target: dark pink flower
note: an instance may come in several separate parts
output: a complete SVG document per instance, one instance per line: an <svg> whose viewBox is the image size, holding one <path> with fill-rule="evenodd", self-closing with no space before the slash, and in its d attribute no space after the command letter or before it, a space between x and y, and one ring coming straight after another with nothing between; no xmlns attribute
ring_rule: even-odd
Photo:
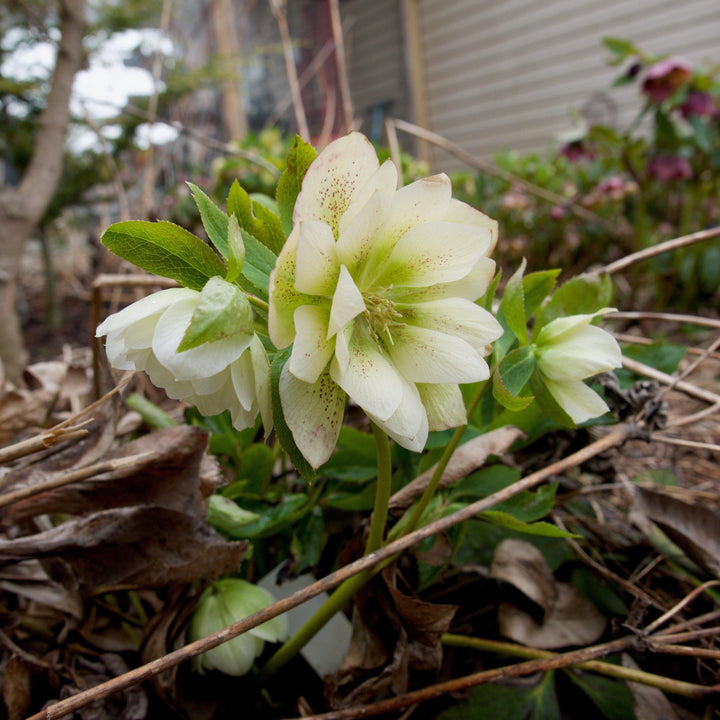
<svg viewBox="0 0 720 720"><path fill-rule="evenodd" d="M669 182L675 180L691 178L692 174L692 170L688 160L676 155L660 155L653 158L649 163L646 171L648 177L656 179L662 182Z"/></svg>
<svg viewBox="0 0 720 720"><path fill-rule="evenodd" d="M593 160L595 156L593 149L582 139L569 141L560 147L557 154L566 158L571 162L578 162L584 160Z"/></svg>
<svg viewBox="0 0 720 720"><path fill-rule="evenodd" d="M714 98L708 93L700 91L691 91L685 101L680 107L681 112L684 118L688 118L692 116L714 116L718 111Z"/></svg>
<svg viewBox="0 0 720 720"><path fill-rule="evenodd" d="M650 66L646 72L642 87L642 91L655 103L661 103L674 94L676 90L692 78L692 66L682 59L674 57L659 61Z"/></svg>

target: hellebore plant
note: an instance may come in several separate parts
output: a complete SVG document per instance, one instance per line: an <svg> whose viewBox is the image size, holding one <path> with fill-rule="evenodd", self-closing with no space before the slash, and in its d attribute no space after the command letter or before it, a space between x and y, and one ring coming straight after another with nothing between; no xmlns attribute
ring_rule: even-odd
<svg viewBox="0 0 720 720"><path fill-rule="evenodd" d="M191 188L212 247L173 223L120 222L108 228L102 240L111 250L144 269L176 280L182 287L160 291L107 318L96 331L106 338L107 355L115 368L142 370L171 397L195 405L205 416L227 412L235 429L274 430L277 442L302 476L311 481L335 452L348 401L360 407L370 421L377 457L375 498L365 551L372 552L384 543L393 469L390 438L407 451L422 453L431 432L457 428L446 444L432 479L408 514L388 532L388 539L410 531L421 522L454 449L459 445L470 422L479 432L510 414L509 422L522 423L530 406L563 424L580 423L607 412L606 403L582 381L620 365L620 350L611 336L591 324L611 300L609 278L574 278L553 293L557 270L524 274L524 264L507 283L499 304L493 300L499 282L491 255L498 237L497 222L452 197L448 176L434 175L399 189L396 167L389 161L381 165L370 142L357 132L329 144L319 155L298 137L278 184L276 202L254 200L235 182L227 199L227 214L195 186ZM217 581L203 596L191 624L191 637L201 637L271 601L243 579ZM266 640L281 640L282 630L275 625L267 632L260 627L204 655L199 667L234 674L246 673ZM264 677L290 659L371 577L366 572L342 584L309 621L265 666ZM228 508L232 497L211 503L209 520L223 532L266 532L262 517L250 510ZM324 485L318 482L308 500L293 505L300 521L315 505Z"/></svg>

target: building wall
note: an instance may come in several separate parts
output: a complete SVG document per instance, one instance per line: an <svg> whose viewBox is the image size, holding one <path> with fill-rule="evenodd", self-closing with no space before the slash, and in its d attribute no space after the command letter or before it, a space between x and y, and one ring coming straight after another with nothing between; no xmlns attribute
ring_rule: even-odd
<svg viewBox="0 0 720 720"><path fill-rule="evenodd" d="M651 54L678 54L693 62L720 61L720 2L716 0L644 0L637 2L617 0L417 0L420 19L428 128L446 137L477 158L488 158L505 147L523 151L544 149L557 133L572 127L572 111L588 114L594 119L621 127L628 124L639 105L635 101L636 87L609 88L620 69L606 65L609 54L600 43L604 36L625 37ZM462 163L441 151L432 150L433 167L446 170L462 167Z"/></svg>

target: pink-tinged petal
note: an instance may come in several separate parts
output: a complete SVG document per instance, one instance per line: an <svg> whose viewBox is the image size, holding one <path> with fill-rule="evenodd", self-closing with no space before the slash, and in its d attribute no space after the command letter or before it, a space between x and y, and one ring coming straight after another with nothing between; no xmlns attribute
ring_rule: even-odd
<svg viewBox="0 0 720 720"><path fill-rule="evenodd" d="M412 228L406 232L396 245L376 282L382 286L422 287L459 280L467 275L482 256L489 231L475 226L440 222L429 222Z"/></svg>
<svg viewBox="0 0 720 720"><path fill-rule="evenodd" d="M394 365L403 377L412 382L429 383L469 383L487 379L489 375L488 366L477 351L463 339L421 327L407 325L392 328L393 343L387 346Z"/></svg>
<svg viewBox="0 0 720 720"><path fill-rule="evenodd" d="M335 357L330 366L330 376L348 395L352 400L367 412L383 421L388 419L400 404L403 392L403 380L391 362L380 352L376 343L365 331L356 327L348 346L347 364L344 369Z"/></svg>
<svg viewBox="0 0 720 720"><path fill-rule="evenodd" d="M293 220L295 224L310 219L325 221L337 237L340 219L347 209L355 192L371 179L379 166L376 153L372 145L363 134L353 132L348 135L332 142L317 156L308 169L303 181L301 191L298 195L293 214Z"/></svg>
<svg viewBox="0 0 720 720"><path fill-rule="evenodd" d="M364 279L368 262L379 268L390 254L397 240L389 237L386 232L387 219L391 204L391 197L377 191L340 233L336 247L337 254L340 262L346 266L355 279L361 289L368 289Z"/></svg>
<svg viewBox="0 0 720 720"><path fill-rule="evenodd" d="M452 199L447 214L443 219L448 222L475 225L479 227L487 228L490 232L488 248L486 249L484 254L489 256L495 248L498 237L498 222L467 204L456 199Z"/></svg>
<svg viewBox="0 0 720 720"><path fill-rule="evenodd" d="M325 302L322 297L313 296L298 292L295 287L296 263L296 255L299 229L297 225L288 238L277 260L269 280L269 296L268 329L270 338L277 349L285 347L293 342L295 335L295 329L293 319L294 312L300 305L317 305Z"/></svg>
<svg viewBox="0 0 720 720"><path fill-rule="evenodd" d="M353 319L366 310L365 302L361 293L355 284L345 265L341 266L336 289L333 296L327 333L327 338L330 338L350 323Z"/></svg>
<svg viewBox="0 0 720 720"><path fill-rule="evenodd" d="M195 298L199 297L199 292L185 288L170 288L152 294L135 302L105 319L97 328L96 337L100 337L114 332L130 330L125 337L126 347L146 347L150 345L153 330L158 317L172 304L181 299ZM133 337L137 333L137 338Z"/></svg>
<svg viewBox="0 0 720 720"><path fill-rule="evenodd" d="M297 332L288 366L289 371L297 378L308 383L315 383L325 369L333 354L335 346L334 339L328 339L328 311L324 308L319 308L311 306L301 306L295 312L294 321Z"/></svg>
<svg viewBox="0 0 720 720"><path fill-rule="evenodd" d="M622 366L622 351L613 336L597 326L588 325L578 329L571 334L566 333L561 340L539 350L538 355L538 366L544 375L557 381L570 380L580 380Z"/></svg>
<svg viewBox="0 0 720 720"><path fill-rule="evenodd" d="M404 322L449 334L465 340L480 354L484 354L485 346L497 339L503 334L502 326L489 312L470 301L462 298L446 298L433 301L409 305L398 305L397 309L401 312Z"/></svg>
<svg viewBox="0 0 720 720"><path fill-rule="evenodd" d="M364 185L358 188L353 195L350 205L342 217L338 228L340 236L375 194L379 193L391 200L397 189L398 176L396 166L388 158Z"/></svg>
<svg viewBox="0 0 720 720"><path fill-rule="evenodd" d="M163 365L179 380L188 380L215 375L237 359L249 345L252 339L251 335L237 334L178 353L177 348L191 320L193 312L197 304L197 297L189 298L177 301L165 311L159 320L157 328L153 337L152 349L159 362Z"/></svg>
<svg viewBox="0 0 720 720"><path fill-rule="evenodd" d="M345 402L345 394L332 380L328 374L321 375L317 382L312 384L299 380L290 373L286 364L281 373L279 384L279 391L284 418L300 451L313 467L317 468L329 459L336 445L344 414Z"/></svg>
<svg viewBox="0 0 720 720"><path fill-rule="evenodd" d="M548 378L544 378L544 383L555 400L577 425L581 423L604 414L609 408L603 399L589 387L579 380L562 382L557 382Z"/></svg>
<svg viewBox="0 0 720 720"><path fill-rule="evenodd" d="M415 385L402 379L402 397L399 406L388 419L382 420L368 412L369 417L394 440L403 447L414 452L421 452L427 440L428 430L428 418L419 393Z"/></svg>
<svg viewBox="0 0 720 720"><path fill-rule="evenodd" d="M460 390L457 384L418 384L417 387L423 404L427 412L429 431L437 431L461 426L467 424L467 416L464 401Z"/></svg>
<svg viewBox="0 0 720 720"><path fill-rule="evenodd" d="M396 302L415 303L426 302L444 298L462 298L474 302L485 294L495 273L495 260L482 256L475 264L467 275L456 281L415 288L395 288L390 292L391 296Z"/></svg>
<svg viewBox="0 0 720 720"><path fill-rule="evenodd" d="M302 222L299 226L299 234L297 242L295 277L295 289L300 292L312 295L332 295L338 277L339 265L335 248L335 240L329 226L323 222L309 220Z"/></svg>

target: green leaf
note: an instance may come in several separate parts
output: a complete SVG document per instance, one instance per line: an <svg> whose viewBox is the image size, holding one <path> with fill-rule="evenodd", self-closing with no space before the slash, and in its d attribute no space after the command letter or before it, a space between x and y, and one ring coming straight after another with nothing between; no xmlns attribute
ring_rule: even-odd
<svg viewBox="0 0 720 720"><path fill-rule="evenodd" d="M285 494L279 503L271 504L260 502L253 503L242 495L240 499L247 508L258 515L257 520L239 527L232 533L233 537L244 538L259 538L272 536L286 527L295 519L297 514L309 500L304 493Z"/></svg>
<svg viewBox="0 0 720 720"><path fill-rule="evenodd" d="M201 215L201 219L206 232L209 238L224 258L228 259L228 226L227 215L198 187L192 183L188 183L194 199Z"/></svg>
<svg viewBox="0 0 720 720"><path fill-rule="evenodd" d="M581 314L590 314L610 305L612 300L613 290L611 278L606 274L589 273L577 276L569 280L556 290L549 302L537 312L534 337L544 325L557 318Z"/></svg>
<svg viewBox="0 0 720 720"><path fill-rule="evenodd" d="M521 478L521 474L518 469L502 465L494 465L482 469L457 482L451 486L449 498L453 500L462 497L485 497L512 484Z"/></svg>
<svg viewBox="0 0 720 720"><path fill-rule="evenodd" d="M520 266L507 283L500 306L504 318L509 328L523 345L527 342L527 319L523 286L523 276L526 265L526 261L524 258Z"/></svg>
<svg viewBox="0 0 720 720"><path fill-rule="evenodd" d="M546 297L551 293L555 286L557 277L560 273L560 269L552 269L544 271L533 272L523 278L523 286L526 320L530 317L541 304Z"/></svg>
<svg viewBox="0 0 720 720"><path fill-rule="evenodd" d="M502 275L502 267L496 273L485 294L475 302L489 312L492 312L493 303Z"/></svg>
<svg viewBox="0 0 720 720"><path fill-rule="evenodd" d="M578 673L570 670L567 675L572 681L576 685L591 699L593 703L608 720L635 720L636 716L634 710L632 695L626 683L622 681L585 673Z"/></svg>
<svg viewBox="0 0 720 720"><path fill-rule="evenodd" d="M550 419L562 426L573 428L575 424L568 414L562 409L548 390L539 371L536 370L530 378L530 386L537 401L542 410L545 417Z"/></svg>
<svg viewBox="0 0 720 720"><path fill-rule="evenodd" d="M228 270L225 280L230 283L234 283L241 274L245 256L245 249L239 225L235 216L231 214L228 224Z"/></svg>
<svg viewBox="0 0 720 720"><path fill-rule="evenodd" d="M254 237L276 254L280 253L285 241L285 234L279 217L262 203L252 199L235 179L228 194L227 207L228 215L234 215L242 229Z"/></svg>
<svg viewBox="0 0 720 720"><path fill-rule="evenodd" d="M293 227L292 217L296 199L301 189L303 179L308 168L317 155L316 150L299 136L296 136L295 141L288 155L286 169L282 174L278 182L276 194L282 226L285 236L289 235Z"/></svg>
<svg viewBox="0 0 720 720"><path fill-rule="evenodd" d="M557 484L542 485L537 491L523 491L503 502L495 505L493 509L507 514L518 520L527 523L534 522L548 515L554 506Z"/></svg>
<svg viewBox="0 0 720 720"><path fill-rule="evenodd" d="M263 443L253 443L242 452L239 470L236 477L248 479L245 485L245 492L260 494L262 489L271 481L275 458L272 449Z"/></svg>
<svg viewBox="0 0 720 720"><path fill-rule="evenodd" d="M146 271L175 280L183 286L200 291L212 276L225 276L225 267L220 259L210 247L199 238L173 223L165 222L126 221L111 225L105 232L101 239L104 245L115 254Z"/></svg>
<svg viewBox="0 0 720 720"><path fill-rule="evenodd" d="M235 536L240 532L242 528L255 521L260 517L257 514L244 509L228 498L218 494L210 496L208 507L207 522L215 528L230 535Z"/></svg>
<svg viewBox="0 0 720 720"><path fill-rule="evenodd" d="M219 277L215 276L208 281L200 294L200 298L192 316L191 321L177 349L180 352L241 333L248 335L253 334L253 313L247 297L238 288Z"/></svg>
<svg viewBox="0 0 720 720"><path fill-rule="evenodd" d="M279 385L280 376L283 368L289 360L292 349L292 345L278 352L271 366L271 391L274 427L280 444L288 455L295 468L308 483L312 482L315 476L315 471L302 454L296 444L284 417L280 396Z"/></svg>
<svg viewBox="0 0 720 720"><path fill-rule="evenodd" d="M502 380L504 387L514 396L518 396L521 391L529 380L535 368L536 363L534 353L530 347L524 346L513 351L504 357L498 366L497 370Z"/></svg>
<svg viewBox="0 0 720 720"><path fill-rule="evenodd" d="M518 519L507 513L494 510L489 510L481 513L481 517L495 524L505 528L528 534L554 538L579 538L580 536L563 530L556 526L545 522L540 522L526 523Z"/></svg>
<svg viewBox="0 0 720 720"><path fill-rule="evenodd" d="M293 566L293 572L298 575L305 570L316 566L319 562L323 546L324 532L324 520L321 508L314 506L311 512L303 517L293 535L290 545L290 550L295 558L295 562Z"/></svg>

